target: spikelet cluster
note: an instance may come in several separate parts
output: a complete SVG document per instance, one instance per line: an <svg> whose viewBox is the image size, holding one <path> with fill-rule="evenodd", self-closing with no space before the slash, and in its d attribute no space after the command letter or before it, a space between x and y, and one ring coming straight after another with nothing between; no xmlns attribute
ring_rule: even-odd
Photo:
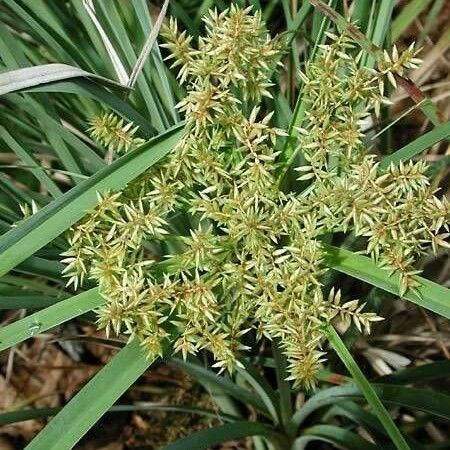
<svg viewBox="0 0 450 450"><path fill-rule="evenodd" d="M450 208L448 199L436 197L425 174L427 166L423 161L392 164L385 170L381 170L373 155L368 156L361 127L371 111L378 112L381 104L389 102L383 97L386 76L395 87L395 75L403 75L406 69L415 67L419 62L412 47L400 54L395 46L391 56L386 51L376 71L358 65L362 52L351 58L355 45L345 33L339 36L328 32L330 44L321 46L316 61L308 66L302 75L305 99L308 105L304 128L299 128L300 148L309 164L296 169L300 172L300 179L311 181L311 187L304 196L304 201L320 220L324 232L352 232L366 238L366 250L379 265L399 274L401 295L417 286L412 276L418 273L413 267L413 263L430 245L435 252L438 246L448 247L448 224Z"/></svg>
<svg viewBox="0 0 450 450"><path fill-rule="evenodd" d="M222 13L210 12L205 19L206 33L196 44L171 21L163 32L180 80L188 94L178 106L187 119L184 137L168 158L134 181L123 192L100 194L98 207L70 231L66 273L75 288L87 278L97 281L106 302L99 312L99 326L106 330L138 337L151 355L160 354L170 326L175 326L178 334L172 346L184 356L206 349L213 353L217 368L231 370L239 364L238 353L246 349L242 337L252 329L258 337L280 338L294 384L312 387L323 357L324 325L338 319L368 332L373 321L381 320L356 300L342 302L339 290L324 291L321 281L326 270L320 236L335 231L353 231L367 238L369 252L380 262L410 278L412 259L430 244L441 245L445 236L436 232L447 223L449 204L434 197L425 178L423 163L402 165L380 175L373 157L366 155L359 122L383 100L380 86L388 72L361 70L349 51L353 45L347 36L330 35L331 43L322 47L317 62L310 64L302 75L308 110L304 128L299 130L299 147L309 164L299 168L301 178L309 180L311 186L302 193L280 191L277 176L277 141L286 134L271 124L272 113L262 113L262 98L270 97L271 77L284 46L281 39L270 39L259 14L233 6ZM172 242L169 264L161 271L160 254L154 251L165 242ZM182 236L175 235L180 219L190 227Z"/></svg>
<svg viewBox="0 0 450 450"><path fill-rule="evenodd" d="M135 136L135 134L139 128L131 123L125 124L123 119L119 118L113 113L103 113L93 118L90 122L90 128L88 129L93 139L100 143L107 149L107 153L105 157L106 161L109 163L113 160L115 156L127 152L143 143L144 140Z"/></svg>

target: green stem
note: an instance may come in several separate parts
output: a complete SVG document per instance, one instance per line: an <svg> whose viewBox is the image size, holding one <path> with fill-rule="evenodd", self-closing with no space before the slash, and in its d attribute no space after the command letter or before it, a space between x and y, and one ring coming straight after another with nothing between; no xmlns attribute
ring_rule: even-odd
<svg viewBox="0 0 450 450"><path fill-rule="evenodd" d="M325 330L329 341L332 346L352 376L355 383L364 395L372 409L377 416L398 450L410 450L410 448L379 398L369 382L364 375L353 358L339 335L331 325L328 325Z"/></svg>

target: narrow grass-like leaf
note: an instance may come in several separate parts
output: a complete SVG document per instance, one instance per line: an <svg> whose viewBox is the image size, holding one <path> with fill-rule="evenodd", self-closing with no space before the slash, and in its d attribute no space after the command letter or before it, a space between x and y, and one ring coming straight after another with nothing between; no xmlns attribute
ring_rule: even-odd
<svg viewBox="0 0 450 450"><path fill-rule="evenodd" d="M384 376L379 379L382 383L405 384L418 383L422 383L438 379L445 379L450 377L450 360L441 360L415 367L406 368L393 373L389 375Z"/></svg>
<svg viewBox="0 0 450 450"><path fill-rule="evenodd" d="M390 155L387 156L382 159L379 165L380 169L387 169L391 163L396 164L400 162L411 158L423 152L428 148L446 138L450 136L450 121L436 127L427 133L422 135L413 141Z"/></svg>
<svg viewBox="0 0 450 450"><path fill-rule="evenodd" d="M373 2L368 2L365 0L355 0L351 17L352 21L356 23L361 30L363 32L367 34L369 24L374 13L374 10L377 4Z"/></svg>
<svg viewBox="0 0 450 450"><path fill-rule="evenodd" d="M70 81L58 81L30 88L25 91L32 92L62 92L88 96L98 101L103 107L107 106L121 116L132 122L139 127L139 133L144 135L142 136L148 139L156 135L156 129L142 115L120 97L103 88L89 79L77 78Z"/></svg>
<svg viewBox="0 0 450 450"><path fill-rule="evenodd" d="M121 60L113 46L107 34L103 28L96 15L95 8L92 0L83 0L83 5L95 26L102 40L116 73L119 80L122 85L126 85L129 79L126 69L123 65Z"/></svg>
<svg viewBox="0 0 450 450"><path fill-rule="evenodd" d="M29 63L21 47L19 42L15 39L13 35L7 28L4 23L0 23L0 53L2 64L6 66L7 69L15 69L21 66L25 66Z"/></svg>
<svg viewBox="0 0 450 450"><path fill-rule="evenodd" d="M382 424L398 450L409 450L410 448L400 431L397 427L375 391L353 358L339 335L331 325L326 327L325 331L329 342L338 355L345 366L352 376L355 383L364 395L371 408Z"/></svg>
<svg viewBox="0 0 450 450"><path fill-rule="evenodd" d="M0 136L20 159L22 160L25 165L28 165L34 168L30 170L39 181L55 199L63 194L56 184L42 168L34 158L32 154L18 143L3 126L0 126Z"/></svg>
<svg viewBox="0 0 450 450"><path fill-rule="evenodd" d="M363 33L369 38L371 38L374 31L377 20L379 16L379 3L373 2L369 5L367 1L363 0L358 3L366 5L364 7L370 7L370 10L366 12L367 16L366 16L361 24L359 23L357 15L354 21L352 15L352 21L357 24ZM360 60L359 67L366 67L370 61L374 57L365 52L362 56ZM357 3L355 7L354 13L358 13Z"/></svg>
<svg viewBox="0 0 450 450"><path fill-rule="evenodd" d="M175 108L176 102L174 96L174 91L171 86L168 76L168 69L164 62L160 51L157 44L152 49L148 66L144 66L144 72L149 80L154 76L159 79L161 88L159 91L159 95L165 104L170 113L175 124L180 121L177 109ZM148 8L149 6L146 0L133 0L133 7L144 36L148 36L151 32L153 28L152 19Z"/></svg>
<svg viewBox="0 0 450 450"><path fill-rule="evenodd" d="M93 78L108 84L122 87L121 85L111 80L89 72L79 68L65 64L53 63L38 66L23 68L2 73L0 73L0 95L21 90L35 86L47 83L81 77Z"/></svg>
<svg viewBox="0 0 450 450"><path fill-rule="evenodd" d="M37 120L38 129L32 132L38 131L38 135L32 140L42 141L42 134L46 135L49 146L48 152L55 153L66 170L74 174L72 177L76 183L82 171L78 163L78 161L92 173L102 168L105 164L103 160L87 145L80 139L73 134L58 121L53 118L58 115L54 112L54 108L47 96L43 95L34 96L19 94L8 94L8 100L12 100L13 104L12 106L13 110L20 110L30 115L34 116ZM28 125L26 122L20 122L20 118L19 121L12 124L17 125L21 128ZM66 142L72 144L72 149L67 147ZM19 130L15 130L15 136L19 135Z"/></svg>
<svg viewBox="0 0 450 450"><path fill-rule="evenodd" d="M26 25L27 32L47 47L47 51L53 55L53 59L72 63L76 63L81 66L92 67L82 46L74 45L71 40L67 40L64 36L58 33L57 30L45 22L44 18L39 15L40 11L39 12L34 9L36 2L26 2L14 0L3 0L3 3L7 5L13 11L15 16ZM29 58L34 57L33 53L29 53Z"/></svg>
<svg viewBox="0 0 450 450"><path fill-rule="evenodd" d="M169 363L184 371L193 377L207 388L212 386L242 402L247 403L268 414L268 412L264 404L259 397L248 390L238 385L228 378L229 377L220 376L196 363L192 361L184 361L178 358L171 358Z"/></svg>
<svg viewBox="0 0 450 450"><path fill-rule="evenodd" d="M55 304L43 310L37 312L4 327L0 328L0 351L7 349L23 341L58 325L98 307L104 303L104 298L100 295L99 290L95 288Z"/></svg>
<svg viewBox="0 0 450 450"><path fill-rule="evenodd" d="M395 2L394 0L381 0L381 2L378 2L378 8L371 37L372 42L376 45L382 47L389 29L389 26L391 22L392 14Z"/></svg>
<svg viewBox="0 0 450 450"><path fill-rule="evenodd" d="M391 29L392 40L395 42L418 17L427 7L432 0L412 0L403 7L401 11L392 22Z"/></svg>
<svg viewBox="0 0 450 450"><path fill-rule="evenodd" d="M279 399L280 403L280 417L283 425L287 424L292 414L293 410L291 384L287 379L289 375L287 360L281 349L281 343L279 339L274 339L272 343L272 349L274 357L277 381Z"/></svg>
<svg viewBox="0 0 450 450"><path fill-rule="evenodd" d="M328 266L336 270L371 284L395 295L399 295L399 288L400 284L398 275L394 274L390 275L388 271L380 268L368 257L348 251L344 249L331 246L327 244L323 244L326 254L325 261ZM409 290L401 297L416 304L439 314L450 319L450 290L431 281L421 277L415 277L419 284L415 289L418 294Z"/></svg>
<svg viewBox="0 0 450 450"><path fill-rule="evenodd" d="M289 37L292 41L295 37L295 33L299 31L301 28L312 8L311 4L304 2L299 10L297 11L288 25L287 33L292 33Z"/></svg>
<svg viewBox="0 0 450 450"><path fill-rule="evenodd" d="M23 294L25 290L27 293L34 292L47 295L53 297L60 298L67 298L73 296L66 292L65 292L59 287L50 286L46 283L42 281L36 279L21 277L13 275L7 275L0 278L0 285L9 286L13 290L9 293L16 295Z"/></svg>
<svg viewBox="0 0 450 450"><path fill-rule="evenodd" d="M361 425L371 431L374 431L377 435L385 437L386 433L383 427L375 415L362 406L359 405L352 401L342 401L331 407L327 412L324 418L324 421L328 422L330 418L337 416L343 416L351 420L357 425Z"/></svg>
<svg viewBox="0 0 450 450"><path fill-rule="evenodd" d="M51 306L59 301L63 301L64 297L58 298L50 297L39 295L30 295L12 296L8 296L0 295L0 310L21 309L42 309Z"/></svg>
<svg viewBox="0 0 450 450"><path fill-rule="evenodd" d="M385 42L387 33L388 33L394 7L394 0L382 0L376 3L377 8L376 15L374 19L373 29L370 30L370 35L366 35L374 44L382 48ZM375 55L364 55L368 57L364 60L364 64L368 67L374 68L375 63Z"/></svg>
<svg viewBox="0 0 450 450"><path fill-rule="evenodd" d="M43 277L57 282L61 282L61 275L63 270L65 266L59 261L54 261L43 258L36 256L31 256L17 266L15 267L15 271L26 274L34 276Z"/></svg>
<svg viewBox="0 0 450 450"><path fill-rule="evenodd" d="M282 436L276 433L267 426L257 422L236 422L215 427L197 432L166 446L161 450L206 450L220 443L227 442L245 437L254 436L264 436L276 442L283 442L284 440Z"/></svg>
<svg viewBox="0 0 450 450"><path fill-rule="evenodd" d="M293 450L302 450L306 449L309 443L317 441L326 442L348 450L381 450L381 447L362 438L358 435L350 431L343 428L331 425L316 425L306 429L302 432L302 436L297 439L294 444Z"/></svg>
<svg viewBox="0 0 450 450"><path fill-rule="evenodd" d="M442 393L432 391L428 389L424 389L407 386L386 384L370 384L382 402L389 405L400 406L416 410L448 420L450 419L450 396ZM344 385L325 389L315 394L294 414L290 423L290 427L297 429L312 413L320 408L331 405L337 404L338 402L351 400L356 401L364 401L365 398L357 386L350 384Z"/></svg>
<svg viewBox="0 0 450 450"><path fill-rule="evenodd" d="M268 382L247 359L241 359L240 361L244 368L245 369L237 369L238 374L252 386L252 387L264 404L267 410L271 416L274 424L279 425L281 415L279 399L275 392Z"/></svg>
<svg viewBox="0 0 450 450"><path fill-rule="evenodd" d="M106 73L109 73L111 78L115 75L115 71L101 38L86 9L81 1L71 2L69 6L74 17L80 20L80 30L82 30L83 42L88 42L88 38L95 51L90 54L94 56L93 61L98 69L98 73L103 72L103 66L106 70ZM79 39L75 34L75 38L71 38L74 40ZM98 68L99 63L101 66Z"/></svg>
<svg viewBox="0 0 450 450"><path fill-rule="evenodd" d="M82 171L76 159L66 144L66 139L62 136L70 136L69 140L75 141L80 149L79 155L83 158L87 158L94 159L97 169L101 168L104 164L99 166L98 156L85 144L78 139L70 132L66 129L52 117L52 111L54 116L57 114L53 112L53 105L46 99L42 99L42 95L38 96L40 102L30 98L27 103L36 111L36 116L39 120L46 135L49 143L61 162L63 166L66 170L75 174L82 174ZM76 184L81 179L75 176L72 178Z"/></svg>
<svg viewBox="0 0 450 450"><path fill-rule="evenodd" d="M225 414L212 410L208 410L192 406L164 404L160 403L139 402L139 403L128 405L113 405L106 413L134 412L135 411L160 411L175 412L187 414L193 414L205 417L219 418L226 422L230 422L239 420L239 418ZM61 411L64 407L55 407L53 408L32 408L22 409L0 413L0 426L12 423L53 416Z"/></svg>
<svg viewBox="0 0 450 450"><path fill-rule="evenodd" d="M55 407L53 408L43 408L35 409L37 408L22 409L13 411L9 411L0 413L0 426L30 420L48 417L56 414L62 409Z"/></svg>
<svg viewBox="0 0 450 450"><path fill-rule="evenodd" d="M0 191L4 192L12 199L16 202L31 205L32 198L29 193L25 192L17 187L12 181L1 172L0 173Z"/></svg>
<svg viewBox="0 0 450 450"><path fill-rule="evenodd" d="M88 382L78 393L50 422L25 449L30 450L70 450L114 403L145 371L154 360L148 359L148 354L143 350L137 340L133 340L111 359L109 363Z"/></svg>
<svg viewBox="0 0 450 450"><path fill-rule="evenodd" d="M134 66L137 60L135 51L132 44L118 10L118 5L114 2L98 2L96 5L99 16L101 13L105 20L105 26L118 43L118 48L121 52L122 56L130 68ZM147 107L148 113L155 128L160 132L167 128L167 124L164 110L159 107L158 102L151 90L149 84L143 77L138 77L136 83L136 92L140 94Z"/></svg>
<svg viewBox="0 0 450 450"><path fill-rule="evenodd" d="M156 40L167 10L169 0L165 0L161 10L157 19L149 35L133 68L128 81L127 85L130 89L133 87L139 74L141 71Z"/></svg>
<svg viewBox="0 0 450 450"><path fill-rule="evenodd" d="M104 192L109 189L114 191L120 189L137 176L146 170L169 152L177 144L183 133L182 128L178 126L144 144L136 150L128 153L46 206L31 217L12 230L0 237L0 275L3 275L63 232L97 204L97 192Z"/></svg>

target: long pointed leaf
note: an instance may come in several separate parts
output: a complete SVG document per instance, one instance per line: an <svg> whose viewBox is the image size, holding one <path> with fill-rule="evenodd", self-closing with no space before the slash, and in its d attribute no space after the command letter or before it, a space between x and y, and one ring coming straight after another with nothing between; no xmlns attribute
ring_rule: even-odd
<svg viewBox="0 0 450 450"><path fill-rule="evenodd" d="M192 406L167 404L157 403L142 402L134 404L126 405L114 405L106 412L111 413L123 412L146 411L162 411L183 413L188 414L192 414L205 417L219 418L225 422L236 421L237 417L224 414L214 410L209 410ZM4 425L34 419L53 416L61 411L64 407L56 407L52 408L29 408L16 410L0 413L0 425Z"/></svg>
<svg viewBox="0 0 450 450"><path fill-rule="evenodd" d="M129 78L128 74L110 40L107 34L98 19L96 14L94 5L92 0L83 0L83 5L85 8L96 28L102 40L116 73L119 80L122 85L126 85Z"/></svg>
<svg viewBox="0 0 450 450"><path fill-rule="evenodd" d="M281 421L283 425L287 424L292 414L292 398L291 385L288 379L289 374L287 360L281 349L281 343L279 339L275 339L272 343L272 350L275 362L275 365L280 405L280 409Z"/></svg>
<svg viewBox="0 0 450 450"><path fill-rule="evenodd" d="M251 436L265 436L274 440L280 440L280 436L265 425L257 422L236 422L196 432L167 446L161 450L206 450L217 444L230 441L241 438Z"/></svg>
<svg viewBox="0 0 450 450"><path fill-rule="evenodd" d="M118 114L131 121L136 125L140 127L139 131L145 138L150 138L156 135L156 129L145 118L128 103L121 98L89 79L80 78L76 78L70 81L57 81L25 89L28 92L62 92L88 96L98 101L103 107L106 105Z"/></svg>
<svg viewBox="0 0 450 450"><path fill-rule="evenodd" d="M295 441L294 450L304 450L310 442L321 441L333 444L348 450L379 450L382 448L377 445L373 444L350 431L336 426L328 425L315 425L303 431L302 436Z"/></svg>
<svg viewBox="0 0 450 450"><path fill-rule="evenodd" d="M265 406L261 399L248 390L238 385L228 378L223 376L219 376L210 370L209 370L194 362L188 361L184 361L178 358L171 358L170 363L176 367L184 371L193 377L207 388L214 387L223 392L243 402L247 403L268 414Z"/></svg>
<svg viewBox="0 0 450 450"><path fill-rule="evenodd" d="M450 360L441 360L415 367L410 367L400 370L388 375L381 377L380 381L384 383L403 384L418 383L422 383L437 379L445 379L450 377Z"/></svg>
<svg viewBox="0 0 450 450"><path fill-rule="evenodd" d="M385 404L405 407L424 412L450 421L450 396L438 392L434 392L428 389L423 389L407 386L384 384L372 384L372 387L378 396ZM363 401L364 397L359 388L352 384L348 384L340 386L334 387L322 390L313 396L293 415L290 426L297 428L306 420L308 416L318 409L330 405L334 405L341 401L354 400Z"/></svg>
<svg viewBox="0 0 450 450"><path fill-rule="evenodd" d="M242 369L237 369L238 374L253 387L253 388L266 407L272 418L274 424L278 425L281 418L279 398L264 376L258 372L258 370L246 359L242 358L240 361L244 368Z"/></svg>
<svg viewBox="0 0 450 450"><path fill-rule="evenodd" d="M397 427L375 391L353 358L337 332L331 325L326 328L327 337L330 343L352 376L353 380L365 397L375 415L377 416L387 433L390 437L398 450L409 450L410 448L401 432Z"/></svg>
<svg viewBox="0 0 450 450"><path fill-rule="evenodd" d="M328 266L341 272L371 284L395 295L399 295L399 282L398 275L394 274L390 276L386 270L380 268L368 257L345 250L345 249L323 244L327 254L325 261ZM419 286L415 288L420 295L408 290L403 296L403 298L439 314L450 319L450 290L433 282L421 277L414 277L419 282Z"/></svg>
<svg viewBox="0 0 450 450"><path fill-rule="evenodd" d="M94 309L104 303L104 298L100 295L99 290L95 288L75 296L57 303L47 308L37 312L4 327L0 328L0 351L7 349L23 341L60 324Z"/></svg>
<svg viewBox="0 0 450 450"><path fill-rule="evenodd" d="M65 64L52 63L54 64L46 64L38 66L23 68L6 72L0 74L0 95L22 90L28 88L47 83L79 77L86 77L93 78L106 83L120 87L123 87L112 80L105 78L76 67Z"/></svg>
<svg viewBox="0 0 450 450"><path fill-rule="evenodd" d="M169 0L165 0L161 10L157 19L150 33L147 38L145 43L133 68L128 81L127 86L131 88L134 86L135 82L145 63L156 40L160 29L166 14L167 9Z"/></svg>
<svg viewBox="0 0 450 450"><path fill-rule="evenodd" d="M26 165L32 166L31 172L49 192L54 198L56 198L63 194L56 184L42 168L30 152L19 144L2 125L0 127L0 136L8 145L21 160Z"/></svg>
<svg viewBox="0 0 450 450"><path fill-rule="evenodd" d="M396 164L400 162L411 158L421 153L438 142L450 136L450 121L436 127L432 130L416 139L412 142L403 147L392 154L382 159L380 163L380 169L387 169L391 163Z"/></svg>
<svg viewBox="0 0 450 450"><path fill-rule="evenodd" d="M63 297L59 298L43 296L44 295L18 295L10 296L0 295L0 310L22 309L42 309L51 306L59 301L63 301Z"/></svg>
<svg viewBox="0 0 450 450"><path fill-rule="evenodd" d="M114 403L145 371L153 361L149 359L137 340L133 340L114 356L112 360L62 409L25 449L30 450L70 450Z"/></svg>

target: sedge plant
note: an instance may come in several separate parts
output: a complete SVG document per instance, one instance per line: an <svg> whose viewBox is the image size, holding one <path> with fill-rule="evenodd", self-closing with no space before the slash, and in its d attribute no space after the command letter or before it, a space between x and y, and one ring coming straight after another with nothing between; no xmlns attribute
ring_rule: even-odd
<svg viewBox="0 0 450 450"><path fill-rule="evenodd" d="M323 328L336 319L369 332L371 322L381 320L355 299L341 304L338 288L323 293L324 255L320 237L328 233L352 232L367 239L366 251L381 266L400 275L400 295L415 287L413 261L429 247L450 246L446 241L450 207L447 199L435 196L425 174L426 166L423 162L392 165L380 174L375 158L367 153L360 124L384 102L384 82L419 63L412 48L400 55L395 47L391 56L387 52L378 70L357 67L362 51L353 56L354 45L349 35L328 33L329 43L321 45L315 61L301 74L307 106L304 128L300 128L299 145L307 164L295 168L309 185L302 193L282 192L277 177L277 142L286 132L270 125L271 114L260 115L261 98L270 96L271 77L283 47L282 38L270 39L258 13L233 7L220 14L214 11L205 18L206 32L197 49L191 48L191 39L172 21L164 33L181 83L185 84L188 95L177 107L186 115L186 132L171 156L128 185L126 191L100 196L99 206L71 231L65 273L76 287L86 278L95 279L107 303L99 311L99 327L136 336L152 356L161 355L168 322L176 326L180 334L173 344L175 352L194 355L203 348L213 352L217 367L232 371L238 363L236 353L244 348L241 337L253 329L258 335L280 340L294 384L311 388L322 359ZM171 215L186 214L188 223L196 225L180 238L180 253L165 256L171 260L174 274L165 273L162 281L151 274L155 259L144 243L170 238ZM120 149L133 142L131 123L121 127L119 134L108 126L105 119L93 121L92 133Z"/></svg>
<svg viewBox="0 0 450 450"><path fill-rule="evenodd" d="M384 441L392 440L397 448L409 448L407 441L391 419L382 402L405 405L408 387L368 383L334 329L356 328L367 333L381 317L356 298L344 299L339 286L328 283L332 267L449 316L448 290L418 277L414 262L430 248L448 247L449 202L431 187L424 162L403 161L403 150L386 165L369 152L363 131L365 124L387 104L386 89L420 63L413 46L400 53L396 47L375 56L375 65L365 64L367 49L359 50L354 26L338 17L339 28L325 33L299 76L303 114L301 124L294 113L290 126L274 122L275 78L292 42L290 33L271 38L258 9L233 6L222 11L212 10L204 17L204 33L194 39L172 18L162 32L169 60L182 88L177 108L163 95L173 82L167 70L154 74L146 67L127 103L123 96L85 79L51 86L58 94L54 109L71 122L61 130L61 123L45 115L32 94L15 95L22 88L11 85L4 107L6 114L30 104L48 126L46 140L58 150L67 170L61 170L59 183L33 166L34 174L48 188L38 195L25 193L20 202L28 217L22 222L13 212L6 216L16 226L0 238L0 269L3 274L20 263L17 270L64 282L75 291L95 286L0 330L0 348L6 348L62 322L95 309L99 329L125 337L128 343L30 445L29 449L70 448L155 359L171 355L171 363L183 368L201 383L258 411L261 420L249 423L241 411L222 403L225 424L174 444L168 448L206 448L220 441L251 435L264 436L254 444L262 448L303 448L312 438L360 448L372 445L355 433L325 424L302 429L304 420L319 407L343 399L341 413L359 407L351 401L364 396L373 410L366 413L366 426ZM337 351L356 383L312 392L332 379L325 371L328 342ZM330 236L349 233L363 243L361 249L369 258L330 246ZM414 146L413 155L449 135L448 125L438 125L424 141ZM5 10L6 22L14 13L30 24L35 11L12 1ZM259 364L254 351L262 341L272 341L274 361ZM300 388L312 395L300 410L294 412L293 395ZM108 22L120 16L123 4L108 11L103 5L97 12ZM102 103L102 108L83 98L77 103L63 92L88 93ZM103 64L85 61L86 57L68 46L70 57L92 69ZM215 373L203 367L197 358L205 350L212 355ZM125 54L130 47L118 24L114 40ZM22 147L17 137L4 130L1 138L14 149ZM55 431L60 422L72 421L68 434L56 438ZM21 124L28 142L35 142L38 129ZM277 386L272 387L262 374L275 367ZM286 173L295 173L299 183L287 188L283 180ZM425 393L412 391L406 406L413 407ZM150 136L168 128L181 115L186 121L150 140ZM90 410L83 408L101 388L102 392ZM434 404L430 412L441 417L448 413ZM80 158L71 160L68 149L77 146ZM77 13L86 25L89 17L78 4ZM61 182L79 185L62 194ZM51 270L57 259L62 252L64 266ZM16 200L19 196L10 184L4 182ZM44 200L46 191L54 194L55 201ZM48 253L31 254L49 244ZM4 48L2 60L13 64ZM151 58L163 67L159 53ZM143 4L135 3L136 13L142 12ZM92 112L83 124L83 112ZM159 86L158 96L148 96Z"/></svg>

